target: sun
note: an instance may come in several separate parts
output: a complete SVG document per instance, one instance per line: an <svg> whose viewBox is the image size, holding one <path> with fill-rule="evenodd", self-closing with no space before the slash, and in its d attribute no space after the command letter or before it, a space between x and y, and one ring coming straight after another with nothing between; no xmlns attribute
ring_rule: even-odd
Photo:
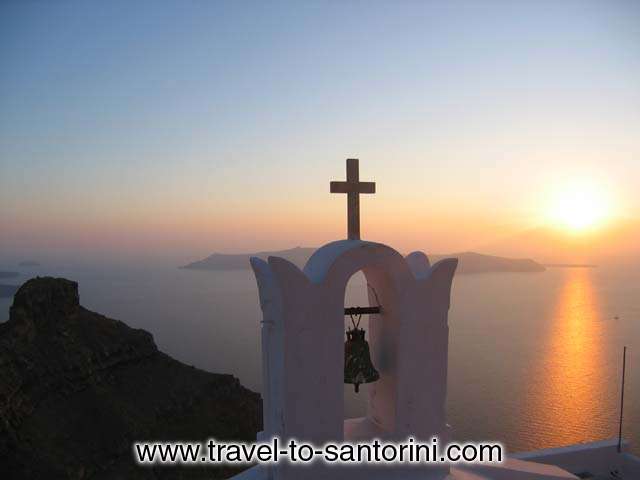
<svg viewBox="0 0 640 480"><path fill-rule="evenodd" d="M550 204L549 214L553 222L558 226L573 232L581 232L598 227L605 221L610 214L610 201L604 189L593 184L581 182L562 186L553 198Z"/></svg>

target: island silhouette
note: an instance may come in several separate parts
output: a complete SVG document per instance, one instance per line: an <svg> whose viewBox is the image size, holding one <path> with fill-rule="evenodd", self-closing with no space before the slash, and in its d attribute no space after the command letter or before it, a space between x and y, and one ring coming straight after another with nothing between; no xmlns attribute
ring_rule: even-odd
<svg viewBox="0 0 640 480"><path fill-rule="evenodd" d="M545 270L545 266L531 259L525 258L509 258L482 254L474 252L462 252L458 253L429 255L429 260L434 263L444 258L457 258L459 262L458 272L463 274L501 272L540 272ZM276 251L265 251L252 253L232 254L214 253L205 258L180 267L185 269L222 271L227 270L246 270L250 268L249 258L253 256L264 259L270 256L282 257L302 268L306 262L316 249L307 247L297 247L289 249Z"/></svg>

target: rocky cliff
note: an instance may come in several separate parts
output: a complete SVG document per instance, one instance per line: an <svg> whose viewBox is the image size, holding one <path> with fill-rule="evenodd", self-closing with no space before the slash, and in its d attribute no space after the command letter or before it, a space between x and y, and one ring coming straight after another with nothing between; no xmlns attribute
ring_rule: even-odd
<svg viewBox="0 0 640 480"><path fill-rule="evenodd" d="M16 293L8 322L0 325L0 478L5 479L68 479L141 479L224 478L234 472L228 469L181 467L140 467L135 464L132 453L132 442L142 440L181 440L198 441L213 437L217 439L253 441L261 425L261 401L259 395L244 388L233 376L209 373L181 363L158 350L150 334L83 308L79 303L78 284L65 279L37 278L28 281Z"/></svg>

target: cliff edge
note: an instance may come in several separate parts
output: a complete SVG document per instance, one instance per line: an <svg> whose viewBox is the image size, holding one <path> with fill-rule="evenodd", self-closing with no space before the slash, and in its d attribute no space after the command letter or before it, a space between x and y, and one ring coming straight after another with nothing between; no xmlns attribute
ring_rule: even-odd
<svg viewBox="0 0 640 480"><path fill-rule="evenodd" d="M0 326L0 478L129 479L225 478L234 472L230 469L179 467L138 467L132 455L132 442L141 440L200 441L208 439L253 441L261 425L261 400L259 395L245 388L231 375L209 373L181 363L158 350L151 334L86 309L79 304L78 283L64 279L47 277L28 280L15 294L9 320Z"/></svg>

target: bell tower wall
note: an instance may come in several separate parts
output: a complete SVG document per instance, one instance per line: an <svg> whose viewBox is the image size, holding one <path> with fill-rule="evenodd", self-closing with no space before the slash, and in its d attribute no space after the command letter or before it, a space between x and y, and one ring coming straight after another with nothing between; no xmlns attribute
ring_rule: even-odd
<svg viewBox="0 0 640 480"><path fill-rule="evenodd" d="M321 444L331 441L383 438L401 440L411 436L426 440L438 435L442 440L447 437L445 411L448 334L447 317L451 284L457 263L457 259L447 259L430 266L425 254L415 253L405 258L395 250L382 244L357 240L344 240L331 243L317 250L307 263L303 271L283 258L270 257L267 262L256 258L250 260L258 282L263 318L262 329L264 421L263 438L268 439L276 435L283 439L295 438ZM343 379L344 355L344 296L348 281L357 271L363 271L369 286L370 305L381 305L381 313L370 316L369 339L372 360L380 375L380 380L369 385L367 413L363 418L344 420Z"/></svg>

